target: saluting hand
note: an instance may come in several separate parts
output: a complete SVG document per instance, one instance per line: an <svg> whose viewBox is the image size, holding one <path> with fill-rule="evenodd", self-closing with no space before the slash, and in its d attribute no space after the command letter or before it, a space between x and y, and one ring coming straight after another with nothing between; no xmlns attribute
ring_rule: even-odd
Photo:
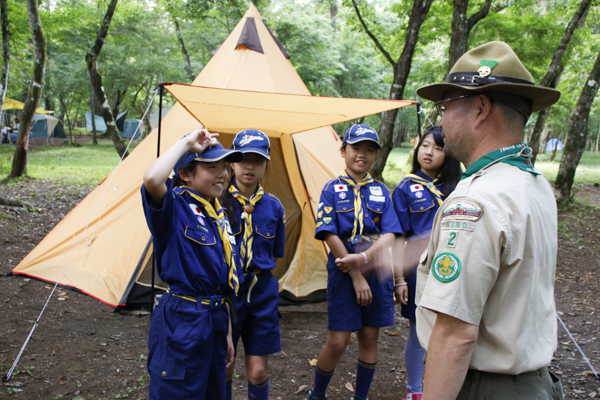
<svg viewBox="0 0 600 400"><path fill-rule="evenodd" d="M182 138L182 140L186 140L187 152L197 153L201 153L206 149L218 143L216 138L220 135L217 133L210 133L207 129L202 128L194 131Z"/></svg>

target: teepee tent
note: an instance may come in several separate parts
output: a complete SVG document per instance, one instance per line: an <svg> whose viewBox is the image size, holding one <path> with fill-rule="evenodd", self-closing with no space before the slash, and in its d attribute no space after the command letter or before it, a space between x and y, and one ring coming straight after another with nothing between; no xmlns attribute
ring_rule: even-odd
<svg viewBox="0 0 600 400"><path fill-rule="evenodd" d="M264 188L280 199L287 213L285 258L278 260L274 273L280 280L280 288L299 298L326 287L326 247L313 237L320 192L326 181L339 174L343 167L339 151L341 142L329 124L348 120L412 104L406 101L322 98L312 97L289 61L287 53L266 26L256 8L251 7L191 86L171 84L164 85L179 101L161 121L160 150L164 151L185 134L202 126L220 134L220 141L228 148L236 131L246 128L262 129L270 137L272 153ZM156 158L158 132L156 128L109 176L56 226L50 234L12 271L75 288L113 306L131 304L133 297L147 288L151 278L152 246L142 209L140 194L143 173Z"/></svg>

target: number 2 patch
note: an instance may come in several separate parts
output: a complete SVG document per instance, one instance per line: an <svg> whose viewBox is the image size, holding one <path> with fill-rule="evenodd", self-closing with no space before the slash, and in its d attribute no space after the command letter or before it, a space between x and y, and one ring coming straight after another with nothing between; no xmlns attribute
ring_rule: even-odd
<svg viewBox="0 0 600 400"><path fill-rule="evenodd" d="M456 247L456 241L458 234L458 232L456 231L453 231L449 232L449 238L446 244L447 247L451 247L452 248Z"/></svg>

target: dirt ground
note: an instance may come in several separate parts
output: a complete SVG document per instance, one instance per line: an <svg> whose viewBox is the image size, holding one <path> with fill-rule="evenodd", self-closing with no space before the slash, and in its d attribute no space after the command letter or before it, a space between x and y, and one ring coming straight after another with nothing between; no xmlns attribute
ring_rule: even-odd
<svg viewBox="0 0 600 400"><path fill-rule="evenodd" d="M60 288L49 301L44 313L19 362L11 380L0 387L0 399L146 399L148 387L146 362L149 315L143 310L117 311L83 294ZM20 198L34 205L37 210L0 206L0 374L6 375L44 306L52 286L34 279L9 275L12 269L87 193L89 189L46 182L25 181L15 186L0 185L0 197ZM560 210L556 298L559 314L596 370L600 370L600 267L600 211L600 188L596 186L577 187L576 196L597 207L578 204ZM327 314L323 312L297 312L285 308L281 322L283 352L270 357L271 399L300 399L312 384L314 368L309 362L318 356L326 338ZM406 376L404 368L403 350L408 330L407 324L397 311L396 325L382 332L380 339L380 359L370 394L371 399L403 399L405 392ZM550 368L563 380L565 399L600 398L600 385L565 331L559 324L558 333L558 348ZM357 343L353 340L337 368L329 389L331 399L350 399L355 379ZM245 399L246 381L243 368L238 366L234 384L234 399ZM241 345L238 356L239 365L244 351Z"/></svg>

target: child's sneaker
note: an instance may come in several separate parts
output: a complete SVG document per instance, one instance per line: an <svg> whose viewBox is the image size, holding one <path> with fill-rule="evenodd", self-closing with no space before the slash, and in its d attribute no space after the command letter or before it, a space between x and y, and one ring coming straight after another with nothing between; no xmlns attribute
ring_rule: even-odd
<svg viewBox="0 0 600 400"><path fill-rule="evenodd" d="M422 393L412 393L410 389L407 389L407 396L402 400L421 400L422 396Z"/></svg>
<svg viewBox="0 0 600 400"><path fill-rule="evenodd" d="M329 397L327 394L323 393L316 393L312 390L309 390L307 394L304 398L304 400L325 400L329 398Z"/></svg>

